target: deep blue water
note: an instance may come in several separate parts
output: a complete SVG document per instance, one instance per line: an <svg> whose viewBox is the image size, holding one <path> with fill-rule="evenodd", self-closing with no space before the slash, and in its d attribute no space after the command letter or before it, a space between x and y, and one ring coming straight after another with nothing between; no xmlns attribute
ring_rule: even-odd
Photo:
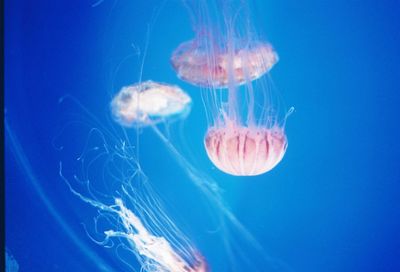
<svg viewBox="0 0 400 272"><path fill-rule="evenodd" d="M62 131L62 142L81 150L87 138L87 130L70 131L67 122L78 119L84 127L98 127L96 121L71 101L60 104L58 99L68 94L74 97L107 128L113 127L109 114L109 100L121 87L139 80L141 60L135 53L139 49L142 57L148 32L150 34L142 78L178 84L187 90L194 100L191 115L170 132L176 143L196 162L196 166L217 180L230 207L272 256L287 264L294 271L400 271L400 133L398 117L400 68L400 1L341 0L335 1L257 1L256 22L280 54L280 61L270 73L286 104L296 108L286 124L289 146L283 161L272 171L264 175L250 178L231 177L216 170L207 159L202 143L206 125L201 97L197 89L178 80L169 63L169 56L177 45L193 36L188 15L179 1L169 1L162 8L159 1L105 1L94 8L91 1L43 1L5 0L5 115L9 134L6 134L6 246L19 265L20 271L97 271L103 263L111 271L125 271L112 249L105 249L89 239L84 227L92 225L95 211L72 194L59 176L59 161L78 153L61 153L54 143ZM212 227L206 215L208 208L198 191L190 184L172 156L153 132L144 129L140 135L140 163L166 204L171 215L210 261L213 271L233 271L212 236L204 233ZM258 266L257 255L244 246L243 252ZM161 9L156 21L152 20L155 10ZM135 138L135 131L128 131L129 137ZM247 267L238 260L237 267ZM258 265L259 271L269 271Z"/></svg>

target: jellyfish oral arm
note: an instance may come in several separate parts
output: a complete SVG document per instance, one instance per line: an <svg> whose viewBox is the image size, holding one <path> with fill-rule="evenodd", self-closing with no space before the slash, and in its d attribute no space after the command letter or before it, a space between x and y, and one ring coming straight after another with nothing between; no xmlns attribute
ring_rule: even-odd
<svg viewBox="0 0 400 272"><path fill-rule="evenodd" d="M116 206L120 209L116 211L125 228L125 232L109 230L104 233L108 237L122 237L128 240L137 250L140 255L146 258L150 262L158 267L156 271L190 272L205 272L206 265L202 257L197 256L195 267L189 264L176 252L168 241L163 237L159 237L151 234L144 226L139 218L130 210L125 206L121 199L115 199Z"/></svg>

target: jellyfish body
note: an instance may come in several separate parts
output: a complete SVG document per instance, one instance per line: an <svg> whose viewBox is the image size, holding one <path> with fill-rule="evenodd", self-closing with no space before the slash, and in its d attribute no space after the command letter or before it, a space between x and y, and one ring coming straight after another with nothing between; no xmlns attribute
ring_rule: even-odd
<svg viewBox="0 0 400 272"><path fill-rule="evenodd" d="M182 89L177 86L163 83L159 83L151 81L146 81L144 82L125 87L124 86L111 102L112 113L116 121L122 125L128 127L136 125L143 126L155 124L168 118L176 116L178 117L187 114L190 110L191 98Z"/></svg>
<svg viewBox="0 0 400 272"><path fill-rule="evenodd" d="M239 85L245 84L247 80L254 80L260 77L269 71L278 60L278 55L270 44L265 42L254 42L242 45L233 52L228 51L214 46L212 50L215 50L210 58L209 49L207 46L202 46L196 39L182 43L173 53L171 59L171 63L179 78L197 86L203 87L224 88L228 87L229 82L233 80ZM231 72L232 78L229 77Z"/></svg>
<svg viewBox="0 0 400 272"><path fill-rule="evenodd" d="M287 139L283 129L277 126L271 128L238 126L230 125L232 126L214 127L209 128L206 134L204 141L207 154L210 159L217 168L226 173L237 176L252 176L262 174L272 169L280 162L284 155L287 147Z"/></svg>

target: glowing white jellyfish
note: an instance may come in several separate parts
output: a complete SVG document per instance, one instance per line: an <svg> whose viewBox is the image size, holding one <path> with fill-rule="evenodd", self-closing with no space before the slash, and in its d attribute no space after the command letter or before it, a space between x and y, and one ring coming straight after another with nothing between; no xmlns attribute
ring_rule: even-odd
<svg viewBox="0 0 400 272"><path fill-rule="evenodd" d="M146 81L122 88L118 94L114 97L111 103L112 112L114 117L120 124L128 127L134 125L145 126L158 123L166 118L172 118L176 116L182 117L190 110L191 98L181 89L177 86L163 83L159 83L151 81Z"/></svg>

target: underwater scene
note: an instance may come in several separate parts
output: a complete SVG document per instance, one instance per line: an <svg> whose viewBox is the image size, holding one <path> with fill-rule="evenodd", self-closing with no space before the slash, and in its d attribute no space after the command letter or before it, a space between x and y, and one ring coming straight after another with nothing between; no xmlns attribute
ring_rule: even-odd
<svg viewBox="0 0 400 272"><path fill-rule="evenodd" d="M83 271L216 272L293 272L400 271L400 131L399 126L400 1L368 1L157 0L118 0L48 1L9 0L4 3L4 72L5 218L5 271Z"/></svg>

